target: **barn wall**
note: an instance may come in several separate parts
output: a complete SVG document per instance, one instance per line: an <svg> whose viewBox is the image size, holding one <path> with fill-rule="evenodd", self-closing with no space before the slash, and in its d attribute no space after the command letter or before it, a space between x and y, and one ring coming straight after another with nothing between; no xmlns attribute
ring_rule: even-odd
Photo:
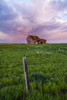
<svg viewBox="0 0 67 100"><path fill-rule="evenodd" d="M30 44L36 44L37 41L32 39L33 38L28 37L27 39L27 43Z"/></svg>

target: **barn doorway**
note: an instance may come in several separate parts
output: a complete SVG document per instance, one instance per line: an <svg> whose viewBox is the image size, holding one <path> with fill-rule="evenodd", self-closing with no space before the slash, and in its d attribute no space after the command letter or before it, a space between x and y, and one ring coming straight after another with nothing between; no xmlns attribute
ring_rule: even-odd
<svg viewBox="0 0 67 100"><path fill-rule="evenodd" d="M41 41L40 44L43 44Z"/></svg>

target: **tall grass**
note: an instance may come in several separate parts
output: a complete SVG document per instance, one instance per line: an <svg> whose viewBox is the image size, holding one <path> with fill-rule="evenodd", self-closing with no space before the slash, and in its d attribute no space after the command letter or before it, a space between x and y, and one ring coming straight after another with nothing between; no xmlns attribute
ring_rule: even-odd
<svg viewBox="0 0 67 100"><path fill-rule="evenodd" d="M0 100L67 100L67 44L52 44L36 45L18 44L0 44ZM23 56L26 56L27 60L29 79L29 83L30 87L29 94L26 93L25 82L23 69L23 65L22 60Z"/></svg>

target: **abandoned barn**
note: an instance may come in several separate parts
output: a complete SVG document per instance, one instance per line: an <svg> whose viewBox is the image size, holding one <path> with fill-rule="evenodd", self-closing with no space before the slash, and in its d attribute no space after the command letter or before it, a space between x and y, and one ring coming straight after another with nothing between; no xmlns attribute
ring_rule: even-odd
<svg viewBox="0 0 67 100"><path fill-rule="evenodd" d="M27 43L30 44L45 44L46 42L46 40L45 39L41 39L37 36L35 36L29 35L26 40L27 40Z"/></svg>

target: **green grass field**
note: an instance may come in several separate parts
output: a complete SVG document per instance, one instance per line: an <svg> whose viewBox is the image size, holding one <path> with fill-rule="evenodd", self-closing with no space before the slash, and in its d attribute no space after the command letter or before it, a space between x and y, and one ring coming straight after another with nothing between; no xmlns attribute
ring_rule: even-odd
<svg viewBox="0 0 67 100"><path fill-rule="evenodd" d="M67 44L51 44L37 45L19 44L0 44L0 100L67 100ZM22 58L26 55L27 63L29 78L29 83L30 87L29 94L26 93L25 82L23 68L23 62Z"/></svg>

